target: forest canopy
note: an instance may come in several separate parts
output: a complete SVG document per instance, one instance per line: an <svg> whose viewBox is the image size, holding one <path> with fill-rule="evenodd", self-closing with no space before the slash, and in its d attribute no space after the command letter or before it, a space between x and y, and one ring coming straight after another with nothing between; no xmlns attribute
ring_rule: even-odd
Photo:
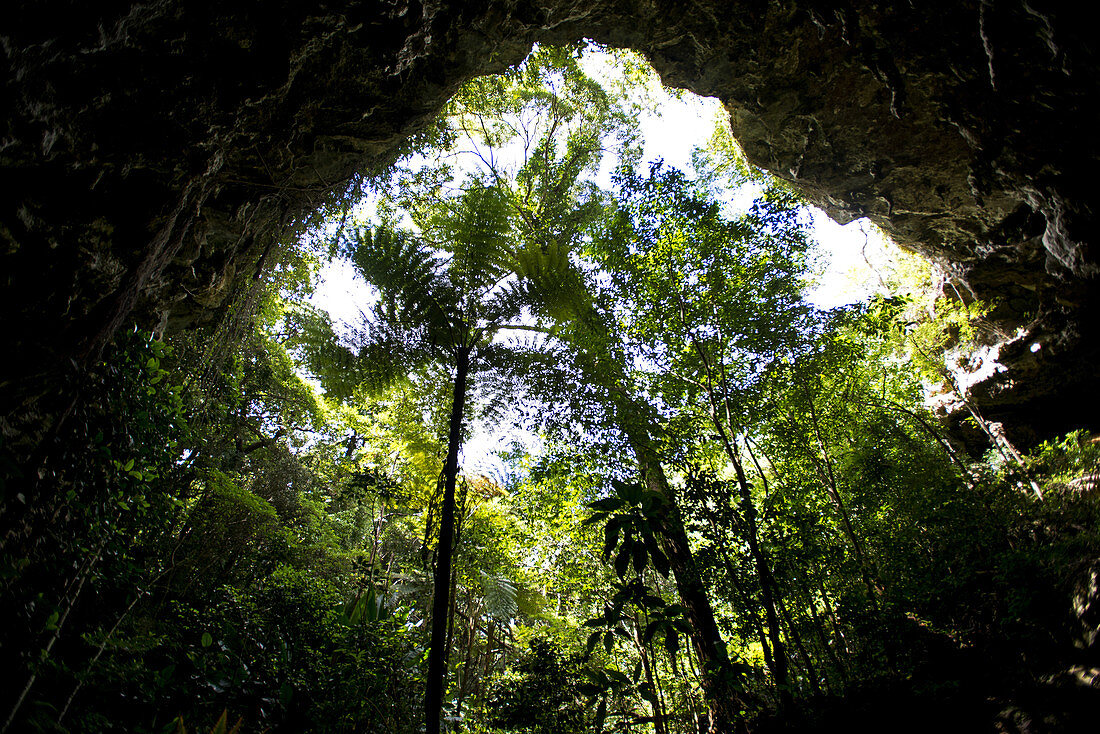
<svg viewBox="0 0 1100 734"><path fill-rule="evenodd" d="M722 124L681 168L649 156L640 121L665 93L640 56L581 45L539 48L519 67L467 83L398 159L288 234L266 268L242 286L216 325L161 334L129 327L82 380L72 412L38 447L35 466L15 466L5 444L2 568L3 731L475 732L480 733L828 731L838 728L1074 731L1098 702L1085 682L1096 676L1099 443L1082 431L1019 448L972 403L953 365L995 337L983 317L993 305L964 298L933 265L898 251L866 299L824 310L809 298L821 270L808 209L789 185L749 166ZM369 293L355 324L342 323L316 304L321 271L334 262L354 271ZM474 431L497 437L496 472L473 471L463 449ZM968 414L969 441L946 429L930 398Z"/></svg>

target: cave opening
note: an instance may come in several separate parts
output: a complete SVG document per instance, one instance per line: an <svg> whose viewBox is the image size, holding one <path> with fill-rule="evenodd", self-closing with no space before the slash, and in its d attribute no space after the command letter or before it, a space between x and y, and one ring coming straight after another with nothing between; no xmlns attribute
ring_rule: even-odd
<svg viewBox="0 0 1100 734"><path fill-rule="evenodd" d="M289 731L371 727L396 731L421 718L426 622L446 490L441 463L463 363L425 368L407 343L374 343L379 371L340 384L364 362L319 313L287 303L308 293L318 254L296 249L296 235L334 215L350 235L337 249L362 255L376 277L405 272L389 312L439 317L419 331L428 350L474 351L453 335L473 324L491 388L522 366L555 401L535 406L506 391L470 393L492 415L516 407L561 430L548 447L507 446L512 472L452 479L459 522L449 613L446 718L515 732L640 726L664 733L750 726L761 731L895 721L897 708L916 712L914 727L971 724L1074 730L1095 700L1096 445L1090 438L1097 400L1091 120L1085 111L1098 90L1087 22L1039 3L960 3L938 14L868 3L605 4L582 8L553 3L338 3L262 12L251 4L24 8L5 29L0 228L7 361L0 382L5 684L3 729L199 728L222 720ZM603 198L576 194L551 217L514 207L515 192L561 165L464 185L421 206L411 234L393 201L368 216L345 215L349 181L383 177L400 154L439 135L438 113L471 78L520 64L532 45L588 37L640 51L670 84L721 98L742 159L782 179L763 207L722 208L695 178L645 166L623 175L616 216L577 240L592 260L572 256L538 231L566 239ZM791 273L806 250L801 215L786 186L844 222L867 216L903 245L944 266L945 278L920 270L932 297L851 308L827 329L804 322ZM390 257L394 241L452 286L503 267L498 256L473 263L485 242L449 249L412 247L435 231L460 241L478 224L515 238L523 222L511 272L477 309ZM1000 352L956 348L949 361L979 376L998 356L1006 369L957 386L970 397L946 432L919 399L922 369L943 370L945 349L1001 343ZM612 273L585 297L565 297L596 263ZM716 292L757 308L704 309ZM321 396L294 369L304 359L327 390ZM378 401L369 396L400 374L413 377ZM543 349L542 335L586 349ZM505 326L534 337L495 341ZM920 347L890 352L887 335ZM792 269L755 267L771 256Z"/></svg>

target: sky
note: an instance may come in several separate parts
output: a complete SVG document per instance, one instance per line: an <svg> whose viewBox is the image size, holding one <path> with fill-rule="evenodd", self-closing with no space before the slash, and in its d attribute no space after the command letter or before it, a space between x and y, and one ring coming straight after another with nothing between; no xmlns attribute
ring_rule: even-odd
<svg viewBox="0 0 1100 734"><path fill-rule="evenodd" d="M816 255L825 265L819 284L808 292L809 301L823 308L844 305L868 298L878 281L871 267L882 268L887 261L889 247L881 231L867 219L860 219L843 226L835 222L821 209L808 207L812 221ZM718 99L686 93L677 98L666 94L660 108L660 115L644 118L641 125L646 142L645 158L649 160L661 157L670 165L683 169L689 167L693 148L704 145L720 119L726 121L728 117ZM754 192L748 191L746 205L750 202Z"/></svg>
<svg viewBox="0 0 1100 734"><path fill-rule="evenodd" d="M879 280L876 270L887 267L891 248L880 231L865 218L842 226L830 219L822 210L810 207L816 258L820 264L821 275L817 284L807 290L807 300L824 309L864 300L876 290ZM690 166L692 149L705 144L712 134L718 121L727 119L718 99L700 97L690 93L672 95L657 86L648 90L658 102L658 114L644 114L639 121L645 141L644 161L663 158L667 165L687 170ZM325 266L320 273L320 282L310 302L331 314L338 327L340 322L357 323L361 309L367 309L370 299L368 287L346 262L335 261ZM465 470L500 477L504 467L494 453L508 448L515 439L532 447L534 438L509 431L492 433L477 428L463 450ZM757 192L750 188L735 195L734 208L747 208ZM586 65L591 74L600 75L603 61L597 58Z"/></svg>
<svg viewBox="0 0 1100 734"><path fill-rule="evenodd" d="M880 231L869 220L859 219L841 227L820 209L809 207L816 248L816 255L825 266L819 284L808 291L808 298L823 309L863 300L874 290L878 281L873 268L884 268L889 258L889 247ZM644 159L648 161L663 158L668 165L682 169L690 168L692 149L706 144L718 121L727 119L719 100L686 93L674 95L660 89L652 89L648 92L659 100L659 114L641 116L640 125L645 141ZM355 320L368 298L364 283L356 278L352 269L346 263L334 262L324 268L313 304L327 310L338 320ZM747 208L755 193L751 187L738 196L743 200L735 203L735 208ZM599 74L601 63L598 59L585 65L593 72Z"/></svg>

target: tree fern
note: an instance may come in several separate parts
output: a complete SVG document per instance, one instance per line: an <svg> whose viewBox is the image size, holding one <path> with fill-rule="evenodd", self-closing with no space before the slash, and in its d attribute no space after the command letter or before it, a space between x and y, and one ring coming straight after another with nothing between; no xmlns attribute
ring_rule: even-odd
<svg viewBox="0 0 1100 734"><path fill-rule="evenodd" d="M500 623L506 624L519 613L519 595L516 585L503 575L480 572L483 598L488 616Z"/></svg>

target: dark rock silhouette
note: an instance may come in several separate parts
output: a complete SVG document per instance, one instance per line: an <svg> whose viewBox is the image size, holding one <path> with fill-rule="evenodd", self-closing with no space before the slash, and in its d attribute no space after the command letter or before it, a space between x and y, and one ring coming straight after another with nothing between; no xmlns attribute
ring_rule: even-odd
<svg viewBox="0 0 1100 734"><path fill-rule="evenodd" d="M950 265L964 295L996 300L995 324L1015 340L1002 351L1007 370L973 392L987 419L1009 421L1023 442L1095 421L1097 397L1096 189L1098 68L1089 5L1033 0L923 4L819 1L528 0L268 2L75 2L25 0L7 8L0 29L4 61L0 94L0 256L4 321L1 413L26 412L65 380L65 371L93 357L123 323L177 327L215 318L231 293L267 262L272 245L363 175L386 165L464 80L520 61L534 41L561 42L586 37L643 51L669 84L720 97L731 111L734 131L752 161L788 180L841 222L867 215L905 245Z"/></svg>

